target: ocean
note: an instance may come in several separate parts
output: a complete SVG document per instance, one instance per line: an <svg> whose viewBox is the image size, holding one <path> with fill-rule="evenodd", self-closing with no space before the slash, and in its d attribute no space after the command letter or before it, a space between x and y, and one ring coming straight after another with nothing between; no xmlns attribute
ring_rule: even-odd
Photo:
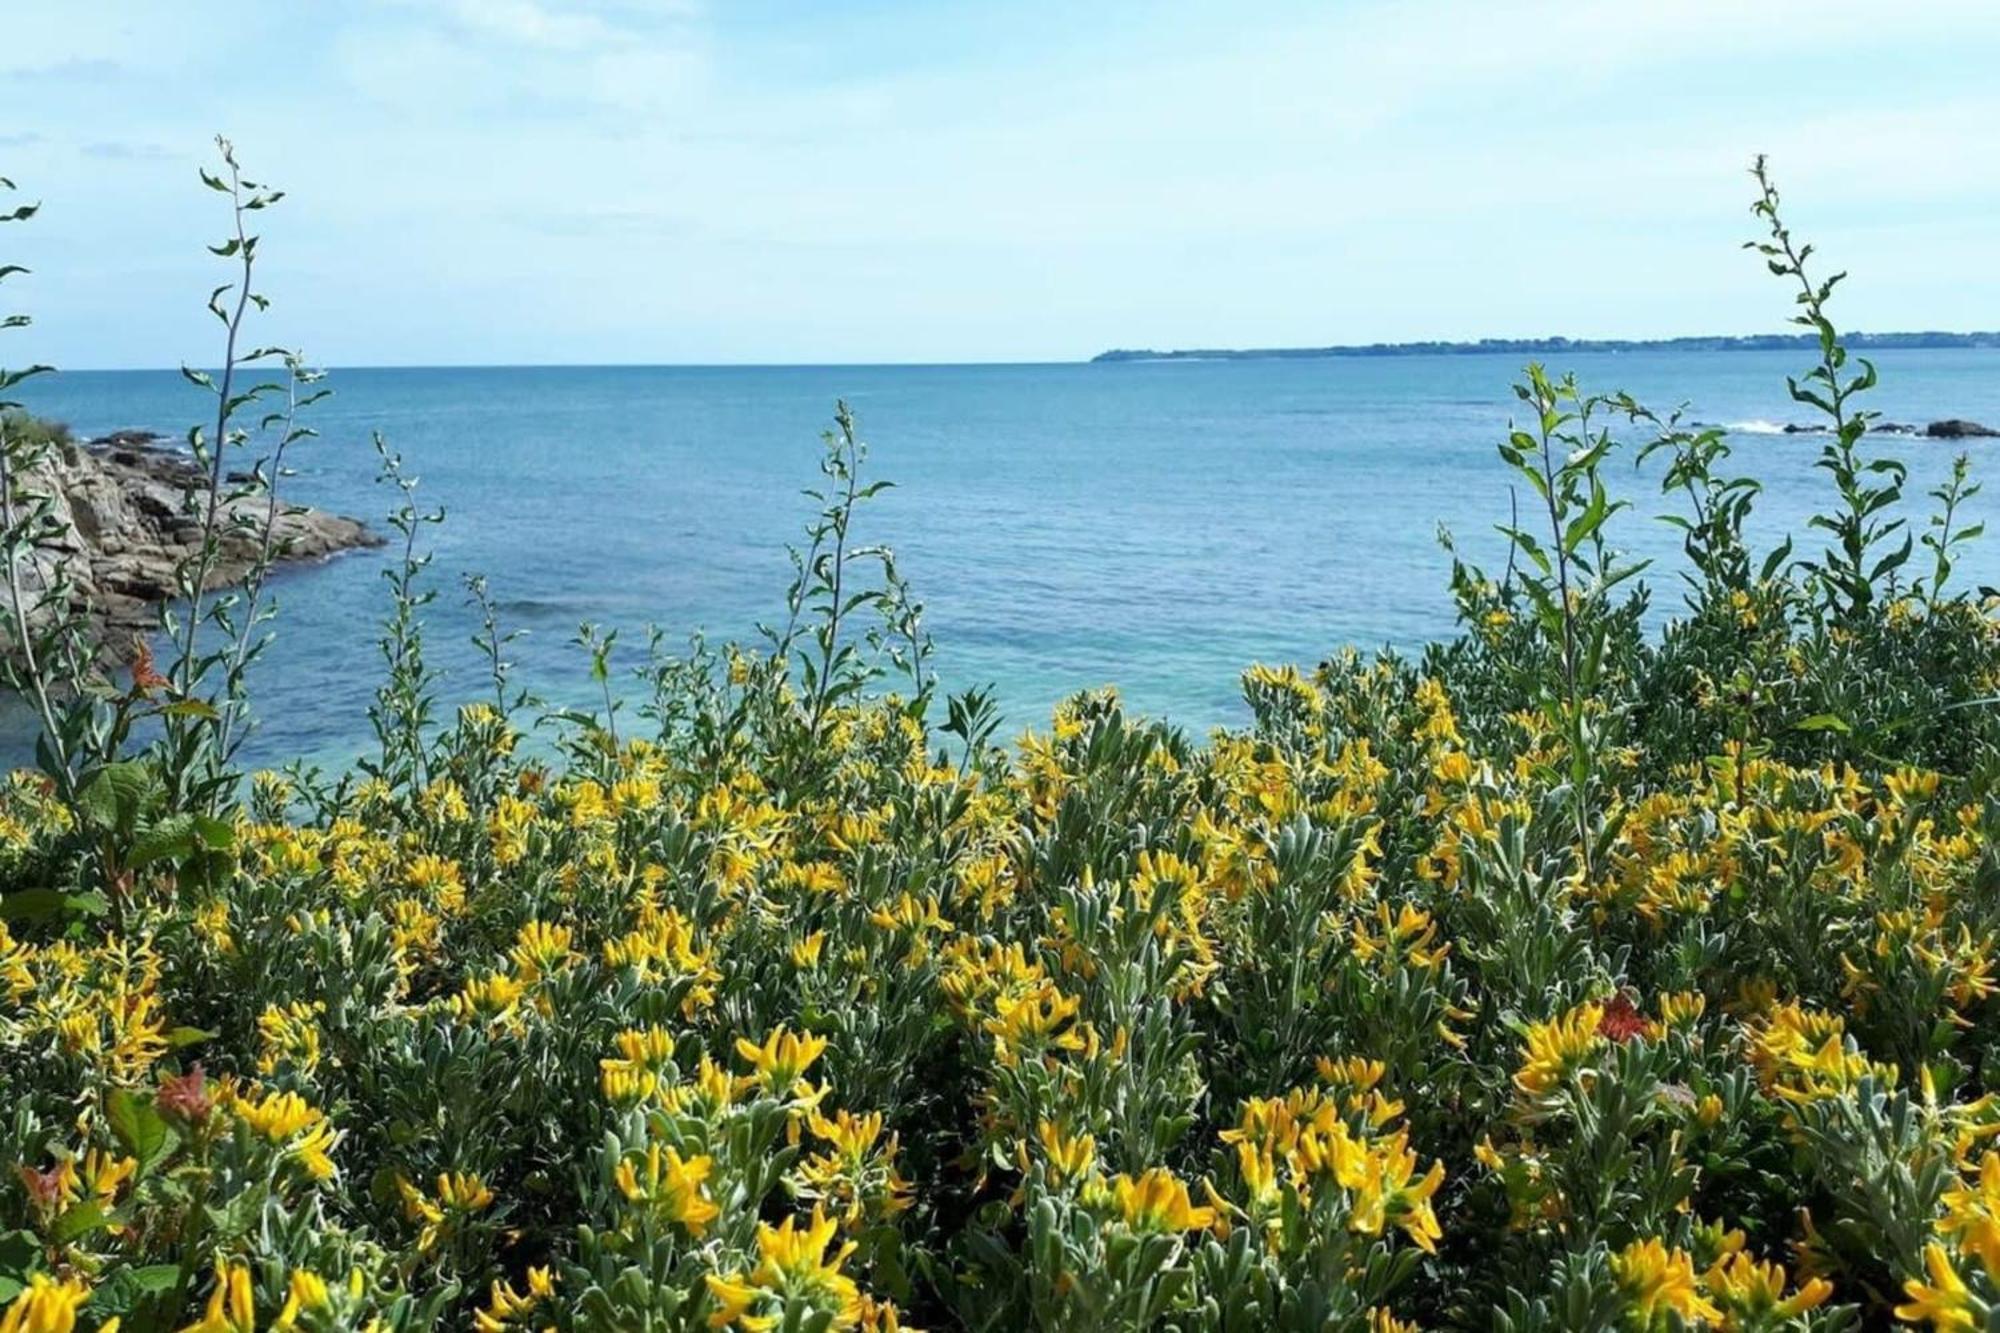
<svg viewBox="0 0 2000 1333"><path fill-rule="evenodd" d="M420 498L448 515L424 535L433 552L427 643L448 704L487 693L461 576L484 574L514 644L519 681L558 707L592 699L585 655L571 643L582 621L621 631L614 665L640 666L649 624L671 638L747 639L782 614L788 556L815 504L804 497L837 397L850 401L870 447L869 474L896 484L865 512L857 537L891 544L925 609L945 687L993 684L1011 730L1045 722L1052 704L1075 690L1116 682L1131 708L1199 728L1243 719L1236 678L1252 661L1314 663L1342 646L1410 648L1454 630L1439 525L1498 571L1511 474L1494 452L1514 408L1515 361L1495 354L1305 360L958 366L339 369L311 418L321 437L298 446L288 498L379 522L391 503L368 438L379 430L421 478ZM361 551L278 577L279 639L256 668L253 763L343 762L365 751L390 551ZM1753 533L1763 544L1794 531L1831 496L1831 481L1812 465L1821 440L1778 432L1809 413L1788 401L1784 376L1806 369L1802 352L1585 353L1550 364L1595 390L1627 389L1654 407L1736 427L1737 462L1765 484ZM177 372L68 372L26 385L28 406L89 436L129 427L180 435L209 405ZM1895 422L1961 417L2000 425L2000 351L1883 351L1870 405ZM1636 507L1612 520L1612 544L1657 562L1647 576L1658 615L1679 604L1678 534L1655 518L1672 507L1628 446L1611 471ZM1906 513L1920 532L1957 443L1894 439L1912 466ZM2000 583L2000 532L1960 562L1963 583ZM2000 441L1965 441L1980 477L2000 470ZM1966 521L1989 517L1997 486L1971 504ZM24 753L16 719L5 758Z"/></svg>

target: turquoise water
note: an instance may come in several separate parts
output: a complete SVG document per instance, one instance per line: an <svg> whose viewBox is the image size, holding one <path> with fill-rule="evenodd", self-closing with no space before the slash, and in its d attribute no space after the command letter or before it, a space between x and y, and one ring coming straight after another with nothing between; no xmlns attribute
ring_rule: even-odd
<svg viewBox="0 0 2000 1333"><path fill-rule="evenodd" d="M1510 477L1493 450L1513 407L1510 359L1475 355L1376 359L947 367L387 369L338 371L313 421L323 437L300 447L292 498L372 519L388 508L368 433L382 430L450 518L435 530L430 646L453 700L483 691L460 573L485 573L508 627L528 632L513 651L524 683L561 704L589 698L584 659L569 642L582 620L620 628L627 662L637 665L647 623L724 640L778 616L790 569L783 550L813 509L803 497L836 396L857 411L875 472L898 483L870 511L862 537L892 542L927 611L947 687L995 683L1012 728L1039 721L1069 691L1116 681L1132 705L1198 727L1240 718L1236 674L1252 660L1312 662L1344 644L1411 646L1452 629L1439 523L1497 566ZM259 667L257 761L351 756L365 744L387 553L362 551L281 577L282 636ZM1591 354L1562 362L1591 388L1625 388L1662 409L1684 401L1701 420L1744 424L1804 419L1783 388L1802 356L1784 353ZM206 404L175 372L78 372L33 382L29 406L92 435L125 426L181 433ZM1874 406L1899 422L1955 415L2000 424L2000 352L1960 350L1885 352ZM1766 483L1759 532L1795 531L1828 493L1812 437L1741 435L1738 458ZM1626 477L1638 506L1613 533L1617 545L1662 560L1651 576L1657 606L1676 601L1675 533L1649 517L1665 508L1649 475ZM1917 497L1945 472L1952 445L1905 439ZM1961 566L1967 580L2000 583L2000 546L1989 540ZM1972 442L1980 472L1993 472L2000 442Z"/></svg>

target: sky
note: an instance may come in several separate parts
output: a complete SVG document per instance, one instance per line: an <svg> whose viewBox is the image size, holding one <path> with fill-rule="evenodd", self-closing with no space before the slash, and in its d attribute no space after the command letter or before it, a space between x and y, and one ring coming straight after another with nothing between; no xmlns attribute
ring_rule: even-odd
<svg viewBox="0 0 2000 1333"><path fill-rule="evenodd" d="M196 180L226 132L250 176L289 191L260 221L266 340L297 346L322 365L1064 361L1112 347L1269 346L1492 336L1645 337L1780 329L1787 300L1739 244L1753 234L1747 163L1769 153L1795 227L1853 275L1836 312L1848 328L2000 328L2000 0L1319 0L959 3L949 0L349 0L324 4L12 0L0 36L0 172L45 207L31 225L0 228L0 262L31 267L5 294L37 323L0 343L0 359L85 368L203 363L216 339L202 304L227 267L203 249L227 230L221 201Z"/></svg>

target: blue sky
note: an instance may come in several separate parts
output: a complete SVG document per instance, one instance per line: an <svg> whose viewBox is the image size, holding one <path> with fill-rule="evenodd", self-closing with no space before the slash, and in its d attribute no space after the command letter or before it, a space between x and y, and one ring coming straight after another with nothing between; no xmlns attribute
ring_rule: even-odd
<svg viewBox="0 0 2000 1333"><path fill-rule="evenodd" d="M291 191L264 226L270 334L329 364L1039 360L1084 357L1106 346L1265 345L1510 335L1646 336L1777 328L1785 299L1736 246L1749 234L1747 160L1771 153L1797 226L1855 274L1841 308L1855 328L1995 328L2000 320L2000 12L1996 0L1661 0L1322 0L1318 3L778 3L774 0L357 0L320 4L25 2L9 6L0 54L0 171L47 205L35 225L0 230L0 259L36 269L10 292L39 322L4 351L77 368L199 362L214 339L200 306L220 267L201 250L225 221L194 176L218 130L235 138L248 170Z"/></svg>

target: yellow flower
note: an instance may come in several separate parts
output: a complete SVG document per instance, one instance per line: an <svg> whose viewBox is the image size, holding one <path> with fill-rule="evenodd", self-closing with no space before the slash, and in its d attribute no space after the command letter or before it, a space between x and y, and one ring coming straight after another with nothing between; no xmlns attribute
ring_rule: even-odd
<svg viewBox="0 0 2000 1333"><path fill-rule="evenodd" d="M121 979L110 993L101 999L111 1039L108 1047L113 1071L121 1078L135 1080L168 1050L165 1038L166 1017L150 987L150 978L140 989L128 989Z"/></svg>
<svg viewBox="0 0 2000 1333"><path fill-rule="evenodd" d="M227 954L234 952L235 943L229 928L229 902L218 895L194 910L191 919L197 933L218 953Z"/></svg>
<svg viewBox="0 0 2000 1333"><path fill-rule="evenodd" d="M577 957L571 949L572 932L568 927L551 925L540 921L532 921L520 928L516 945L510 953L522 982L534 984L547 975L561 970Z"/></svg>
<svg viewBox="0 0 2000 1333"><path fill-rule="evenodd" d="M1124 1222L1134 1230L1148 1232L1176 1232L1209 1228L1216 1221L1214 1208L1192 1205L1187 1186L1166 1169L1155 1167L1135 1178L1121 1174L1111 1181L1111 1195Z"/></svg>
<svg viewBox="0 0 2000 1333"><path fill-rule="evenodd" d="M1787 1320L1822 1305L1833 1291L1832 1284L1823 1278L1808 1279L1789 1297L1784 1295L1787 1279L1786 1271L1781 1265L1760 1262L1738 1249L1717 1262L1703 1276L1703 1284L1718 1305L1733 1315L1755 1317L1760 1324L1769 1319Z"/></svg>
<svg viewBox="0 0 2000 1333"><path fill-rule="evenodd" d="M879 1111L857 1116L845 1110L838 1110L831 1121L815 1110L807 1115L807 1126L815 1136L831 1145L840 1154L854 1158L864 1157L879 1139L885 1120Z"/></svg>
<svg viewBox="0 0 2000 1333"><path fill-rule="evenodd" d="M268 1004L257 1021L261 1047L257 1067L261 1074L273 1074L280 1065L288 1063L302 1073L311 1073L318 1066L321 1056L321 1040L316 1018L325 1008L323 1001L310 1005L295 1001L285 1006Z"/></svg>
<svg viewBox="0 0 2000 1333"><path fill-rule="evenodd" d="M1064 995L1053 983L1043 980L1020 995L1001 994L994 997L995 1016L984 1024L985 1030L993 1036L996 1061L1011 1068L1024 1057L1034 1058L1050 1051L1082 1051L1086 1045L1085 1038L1070 1025L1081 1005L1078 997Z"/></svg>
<svg viewBox="0 0 2000 1333"><path fill-rule="evenodd" d="M533 804L517 796L503 793L497 800L488 823L488 831L496 864L504 868L517 864L527 856L529 832L539 813Z"/></svg>
<svg viewBox="0 0 2000 1333"><path fill-rule="evenodd" d="M418 893L427 895L445 915L455 915L465 909L466 895L461 867L456 861L433 854L423 854L410 861L405 873L409 886Z"/></svg>
<svg viewBox="0 0 2000 1333"><path fill-rule="evenodd" d="M255 1132L274 1144L282 1145L317 1180L328 1180L336 1173L330 1155L338 1136L324 1114L293 1092L271 1093L259 1101L236 1100L233 1104L234 1113Z"/></svg>
<svg viewBox="0 0 2000 1333"><path fill-rule="evenodd" d="M215 1271L215 1281L202 1320L183 1329L180 1333L255 1333L255 1312L250 1270L243 1264L230 1264L218 1259Z"/></svg>
<svg viewBox="0 0 2000 1333"><path fill-rule="evenodd" d="M450 779L442 778L432 782L418 793L420 807L429 818L444 823L462 823L470 817L469 807L462 789Z"/></svg>
<svg viewBox="0 0 2000 1333"><path fill-rule="evenodd" d="M684 1015L690 1017L714 1001L713 984L722 978L708 951L695 946L693 923L672 907L661 909L648 904L642 910L637 928L618 939L606 941L602 950L605 963L614 968L632 968L643 982L686 980L689 984L681 1006Z"/></svg>
<svg viewBox="0 0 2000 1333"><path fill-rule="evenodd" d="M399 953L412 952L421 955L429 954L439 946L442 930L441 918L416 898L398 896L389 903L392 943Z"/></svg>
<svg viewBox="0 0 2000 1333"><path fill-rule="evenodd" d="M1661 1022L1669 1028L1692 1027L1706 1011L1706 999L1701 993L1689 991L1662 995L1658 1000Z"/></svg>
<svg viewBox="0 0 2000 1333"><path fill-rule="evenodd" d="M1912 1278L1904 1282L1904 1292L1910 1299L1893 1311L1898 1318L1912 1323L1926 1321L1944 1333L1971 1333L1984 1325L1984 1308L1976 1306L1968 1288L1956 1272L1943 1246L1933 1242L1926 1246L1924 1254L1929 1283Z"/></svg>
<svg viewBox="0 0 2000 1333"><path fill-rule="evenodd" d="M451 998L450 1008L459 1018L469 1020L479 1018L500 1021L513 1018L526 988L521 981L502 972L493 972L484 977L476 977L466 982L460 992Z"/></svg>
<svg viewBox="0 0 2000 1333"><path fill-rule="evenodd" d="M1058 1181L1079 1179L1091 1171L1095 1161L1095 1142L1093 1136L1086 1134L1072 1136L1065 1133L1059 1124L1044 1120L1037 1127L1037 1137L1047 1157L1051 1176Z"/></svg>
<svg viewBox="0 0 2000 1333"><path fill-rule="evenodd" d="M1988 1151L1982 1158L1975 1181L1969 1184L1962 1182L1943 1193L1941 1201L1946 1215L1936 1223L1936 1230L1942 1235L1955 1238L1961 1250L1978 1257L1990 1277L2000 1279L2000 1153Z"/></svg>
<svg viewBox="0 0 2000 1333"><path fill-rule="evenodd" d="M795 1302L831 1315L830 1329L854 1329L861 1320L865 1304L855 1283L840 1270L857 1246L848 1241L829 1259L825 1251L837 1234L837 1225L816 1206L807 1227L800 1229L795 1218L787 1218L778 1228L759 1223L757 1238L760 1262L750 1274L708 1275L705 1283L717 1309L707 1319L711 1328L720 1329L736 1324L753 1333L777 1327L787 1306Z"/></svg>
<svg viewBox="0 0 2000 1333"><path fill-rule="evenodd" d="M1239 1171L1251 1203L1262 1209L1278 1202L1280 1192L1277 1177L1276 1163L1271 1149L1245 1141L1235 1143Z"/></svg>
<svg viewBox="0 0 2000 1333"><path fill-rule="evenodd" d="M894 1133L883 1138L884 1118L879 1111L858 1116L841 1109L830 1119L813 1110L806 1115L806 1125L815 1137L828 1145L831 1150L812 1154L796 1167L789 1181L797 1197L823 1201L839 1210L840 1221L848 1228L857 1228L873 1211L890 1216L910 1206L909 1186L894 1165L900 1142Z"/></svg>
<svg viewBox="0 0 2000 1333"><path fill-rule="evenodd" d="M1585 1003L1552 1020L1532 1025L1526 1035L1521 1067L1514 1077L1516 1088L1531 1098L1544 1098L1559 1088L1564 1080L1600 1049L1605 1040L1599 1030L1603 1017L1603 1008L1595 1003Z"/></svg>
<svg viewBox="0 0 2000 1333"><path fill-rule="evenodd" d="M702 1185L712 1171L713 1159L705 1155L684 1160L674 1148L650 1143L645 1153L643 1175L635 1166L635 1157L622 1158L615 1172L615 1184L629 1201L647 1204L659 1216L686 1229L694 1238L700 1238L720 1208L705 1195Z"/></svg>
<svg viewBox="0 0 2000 1333"><path fill-rule="evenodd" d="M662 1073L670 1069L676 1045L674 1034L656 1025L643 1029L627 1029L617 1034L614 1040L620 1056L599 1061L606 1098L622 1106L652 1095L660 1087Z"/></svg>
<svg viewBox="0 0 2000 1333"><path fill-rule="evenodd" d="M716 1117L734 1103L739 1093L754 1080L734 1078L704 1053L692 1080L660 1091L660 1104L670 1114L694 1116L707 1119Z"/></svg>
<svg viewBox="0 0 2000 1333"><path fill-rule="evenodd" d="M1418 1158L1407 1148L1407 1129L1384 1142L1369 1145L1348 1171L1336 1167L1337 1179L1355 1194L1349 1227L1362 1234L1378 1235L1386 1222L1399 1225L1414 1243L1427 1252L1435 1252L1435 1242L1442 1234L1430 1202L1444 1179L1443 1163L1436 1161L1421 1180L1412 1181Z"/></svg>
<svg viewBox="0 0 2000 1333"><path fill-rule="evenodd" d="M819 965L826 936L825 930L815 931L791 946L790 955L795 966L803 970L814 968Z"/></svg>
<svg viewBox="0 0 2000 1333"><path fill-rule="evenodd" d="M804 1075L827 1047L826 1039L808 1034L795 1034L782 1025L769 1033L761 1046L744 1039L737 1039L736 1050L739 1056L755 1069L754 1080L774 1096L788 1098L796 1092L810 1093L810 1085L805 1084Z"/></svg>
<svg viewBox="0 0 2000 1333"><path fill-rule="evenodd" d="M484 1210L492 1204L494 1197L479 1175L471 1173L444 1173L437 1176L435 1200L398 1174L395 1183L403 1202L405 1217L420 1224L417 1246L419 1252L428 1253L450 1232L459 1219Z"/></svg>
<svg viewBox="0 0 2000 1333"><path fill-rule="evenodd" d="M1690 1256L1681 1250L1667 1248L1659 1238L1633 1243L1611 1257L1610 1268L1640 1328L1651 1328L1660 1312L1672 1311L1685 1320L1705 1319L1719 1322L1722 1316L1700 1293Z"/></svg>
<svg viewBox="0 0 2000 1333"><path fill-rule="evenodd" d="M476 1333L502 1333L553 1293L555 1280L548 1267L531 1267L526 1271L526 1292L498 1279L491 1284L488 1304L485 1309L473 1313L473 1323Z"/></svg>
<svg viewBox="0 0 2000 1333"><path fill-rule="evenodd" d="M275 1331L296 1329L300 1314L307 1311L320 1311L329 1308L331 1301L329 1289L325 1280L308 1270L300 1269L290 1275L286 1300L273 1327Z"/></svg>
<svg viewBox="0 0 2000 1333"><path fill-rule="evenodd" d="M1777 1006L1752 1029L1749 1057L1768 1090L1789 1101L1804 1102L1843 1095L1864 1077L1886 1086L1892 1086L1897 1078L1894 1066L1873 1063L1846 1035L1843 1018L1791 1002Z"/></svg>
<svg viewBox="0 0 2000 1333"><path fill-rule="evenodd" d="M444 1206L464 1212L482 1211L492 1204L494 1196L478 1174L453 1172L439 1175L437 1182L437 1197Z"/></svg>
<svg viewBox="0 0 2000 1333"><path fill-rule="evenodd" d="M72 1333L76 1325L78 1308L89 1300L89 1289L73 1276L57 1281L40 1272L29 1276L28 1286L17 1295L0 1316L0 1333ZM102 1328L115 1328L118 1321L113 1319Z"/></svg>
<svg viewBox="0 0 2000 1333"><path fill-rule="evenodd" d="M123 1184L134 1176L137 1170L137 1161L129 1156L115 1157L99 1149L93 1148L86 1155L82 1178L93 1197L108 1209Z"/></svg>

